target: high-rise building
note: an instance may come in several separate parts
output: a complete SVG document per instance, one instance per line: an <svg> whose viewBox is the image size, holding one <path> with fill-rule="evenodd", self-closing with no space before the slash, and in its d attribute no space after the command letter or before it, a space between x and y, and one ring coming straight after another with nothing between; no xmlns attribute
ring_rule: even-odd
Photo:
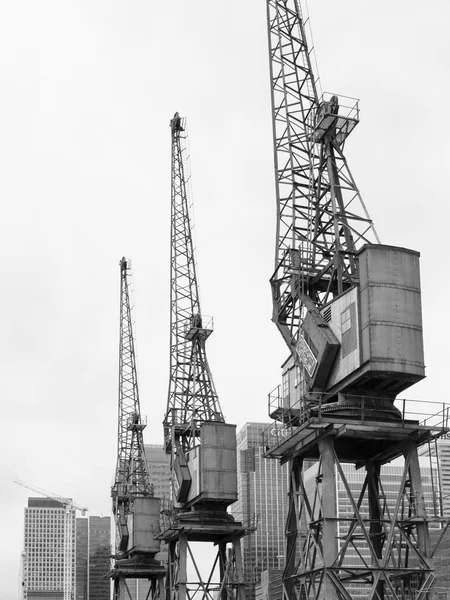
<svg viewBox="0 0 450 600"><path fill-rule="evenodd" d="M64 600L64 587L68 587L70 595L74 592L75 576L75 509L69 515L69 525L72 529L71 537L67 540L65 536L65 529L66 509L58 502L49 498L33 498L28 498L28 505L25 509L24 534L24 550L22 554L22 572L26 572L23 588L23 597L27 600ZM70 563L64 563L65 552Z"/></svg>
<svg viewBox="0 0 450 600"><path fill-rule="evenodd" d="M110 540L111 534L111 517L92 516L88 518L77 518L76 523L76 591L75 600L110 600L110 580L106 576L111 567L111 544Z"/></svg>
<svg viewBox="0 0 450 600"><path fill-rule="evenodd" d="M246 591L248 599L254 598L256 584L261 581L261 572L269 570L279 570L284 568L284 534L288 503L288 465L280 466L279 460L263 458L264 448L261 434L269 427L278 427L265 423L246 423L237 434L237 462L238 500L230 507L230 511L236 519L245 523L250 523L257 517L257 530L243 538L242 545L244 576L247 584Z"/></svg>
<svg viewBox="0 0 450 600"><path fill-rule="evenodd" d="M110 581L107 575L111 567L111 521L110 517L91 516L89 519L89 552L88 575L88 600L109 600L110 596Z"/></svg>
<svg viewBox="0 0 450 600"><path fill-rule="evenodd" d="M162 445L150 444L145 444L144 449L150 476L150 480L153 484L155 497L164 498L169 498L170 494L170 456L165 451Z"/></svg>
<svg viewBox="0 0 450 600"><path fill-rule="evenodd" d="M89 522L87 518L76 518L76 557L75 588L75 600L88 600L88 541Z"/></svg>
<svg viewBox="0 0 450 600"><path fill-rule="evenodd" d="M428 462L430 469L432 469L436 476L438 481L435 491L435 503L441 508L443 516L450 517L450 438L448 434L442 437L422 446L419 450L419 455Z"/></svg>

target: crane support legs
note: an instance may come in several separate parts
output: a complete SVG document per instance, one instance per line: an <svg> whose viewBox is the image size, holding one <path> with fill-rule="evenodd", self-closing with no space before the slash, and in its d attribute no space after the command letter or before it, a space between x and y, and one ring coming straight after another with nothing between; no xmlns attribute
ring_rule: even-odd
<svg viewBox="0 0 450 600"><path fill-rule="evenodd" d="M120 577L114 580L113 595L113 600L137 600L138 596L144 600L163 600L164 596L164 576L162 575L149 581L141 578L132 580L134 584L127 583L127 579L130 582L130 578ZM147 593L144 597L141 591L142 581L148 588ZM139 595L136 586L139 585Z"/></svg>
<svg viewBox="0 0 450 600"><path fill-rule="evenodd" d="M194 531L186 529L176 533L168 542L168 567L166 579L166 591L165 600L190 600L194 597L198 600L245 600L245 587L240 539L245 532L238 523L238 527L234 530L206 534L200 529Z"/></svg>
<svg viewBox="0 0 450 600"><path fill-rule="evenodd" d="M382 465L391 459L386 453L363 463L349 457L339 459L334 435L324 435L317 443L318 461L305 471L303 457L290 458L291 474L288 516L286 526L286 565L283 578L284 600L351 600L355 598L369 600L429 600L433 598L432 586L435 576L432 558L434 550L431 546L429 528L431 521L425 506L425 498L416 442L408 440L397 446L399 454L404 456L403 464L398 466L394 480L392 473L383 475Z"/></svg>

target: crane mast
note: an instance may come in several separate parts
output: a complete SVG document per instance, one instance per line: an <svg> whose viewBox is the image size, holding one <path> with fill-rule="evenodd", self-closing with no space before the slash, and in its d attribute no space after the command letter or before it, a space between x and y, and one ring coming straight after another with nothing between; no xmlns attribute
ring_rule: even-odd
<svg viewBox="0 0 450 600"><path fill-rule="evenodd" d="M141 418L132 318L132 310L130 298L130 282L129 278L131 266L128 260L123 257L120 263L120 323L119 346L119 383L118 406L118 444L115 482L112 489L113 511L119 525L120 537L119 550L124 551L128 542L127 515L131 512L134 498L139 497L153 496L153 486L151 485L145 455L143 437L143 430L146 425Z"/></svg>
<svg viewBox="0 0 450 600"><path fill-rule="evenodd" d="M225 423L206 355L205 344L213 329L212 319L204 316L201 311L198 288L197 272L192 235L189 161L185 120L176 113L170 123L172 151L171 160L171 258L170 339L171 359L167 409L163 423L166 452L171 455L171 500L165 512L166 522L161 537L168 546L169 559L166 583L166 600L186 600L199 592L204 599L219 590L221 600L244 599L244 586L240 540L247 530L227 512L227 507L237 500L236 426ZM197 554L202 548L192 546L191 541L213 544L209 576L204 576L205 564L197 565ZM193 572L188 579L188 561L193 565Z"/></svg>
<svg viewBox="0 0 450 600"><path fill-rule="evenodd" d="M123 257L120 262L120 322L119 345L118 440L115 481L111 491L113 510L116 526L116 552L114 568L109 575L114 581L114 600L132 599L126 582L128 578L146 578L152 581L151 591L153 599L159 595L165 568L154 558L161 546L156 538L159 533L159 498L154 498L154 490L150 478L144 450L143 431L147 423L141 417L132 314L130 287L131 262Z"/></svg>
<svg viewBox="0 0 450 600"><path fill-rule="evenodd" d="M318 79L313 70L307 25L299 0L266 0L268 31L277 216L276 229L275 268L271 281L273 304L272 317L289 349L289 357L283 367L283 385L269 397L269 413L278 423L264 434L266 457L289 462L291 473L286 536L284 596L287 600L348 600L354 596L372 600L429 599L434 578L430 538L417 447L443 433L443 427L427 427L407 418L394 406L396 395L424 377L424 368L418 251L381 244L343 153L345 142L359 121L359 101L334 94L319 94ZM382 466L402 455L404 460L396 507L388 507L383 495ZM365 482L356 494L347 480L342 462L365 468ZM336 490L339 477L352 517L343 519ZM314 490L305 486L305 468L315 461Z"/></svg>
<svg viewBox="0 0 450 600"><path fill-rule="evenodd" d="M170 344L171 354L169 391L167 410L164 422L165 443L166 451L170 452L173 444L178 445L184 454L193 447L199 435L199 425L203 422L224 422L223 416L207 359L205 347L206 340L213 331L212 319L205 319L201 313L189 206L190 202L188 193L190 180L187 139L185 128L185 121L176 114L171 122L172 143L171 196L171 221L172 225L171 246L171 320L170 324L171 340Z"/></svg>

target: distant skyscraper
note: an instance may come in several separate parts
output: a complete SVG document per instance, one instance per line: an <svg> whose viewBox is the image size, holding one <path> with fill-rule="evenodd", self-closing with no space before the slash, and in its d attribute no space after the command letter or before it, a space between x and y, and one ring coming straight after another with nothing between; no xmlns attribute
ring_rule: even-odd
<svg viewBox="0 0 450 600"><path fill-rule="evenodd" d="M24 535L24 551L22 557L22 572L26 572L26 579L23 592L23 598L27 600L64 600L64 585L68 585L71 595L74 591L75 575L75 511L72 512L72 543L68 551L71 569L65 569L64 557L65 547L65 529L64 525L66 512L63 506L57 501L47 498L28 498L28 506L25 510ZM67 576L71 573L71 577Z"/></svg>
<svg viewBox="0 0 450 600"><path fill-rule="evenodd" d="M88 545L88 526L89 522L87 518L76 518L76 561L75 584L75 600L87 600L88 598Z"/></svg>
<svg viewBox="0 0 450 600"><path fill-rule="evenodd" d="M442 509L443 516L450 517L450 439L447 433L446 437L442 437L429 444L423 445L419 450L419 455L428 462L430 467L436 475L438 483L435 490L435 501Z"/></svg>
<svg viewBox="0 0 450 600"><path fill-rule="evenodd" d="M91 516L89 519L89 556L88 571L89 575L88 586L88 600L109 600L110 596L110 579L106 576L111 567L111 521L110 517L105 517Z"/></svg>
<svg viewBox="0 0 450 600"><path fill-rule="evenodd" d="M169 498L170 492L170 457L164 450L163 445L145 444L144 447L151 481L154 487L154 493L155 497L164 498L162 497Z"/></svg>
<svg viewBox="0 0 450 600"><path fill-rule="evenodd" d="M111 517L92 516L88 518L77 518L76 523L76 591L75 600L110 600L110 580L106 575L111 567L110 561L111 549Z"/></svg>
<svg viewBox="0 0 450 600"><path fill-rule="evenodd" d="M238 501L229 508L236 519L245 523L251 522L256 514L258 521L258 526L255 532L243 538L242 543L244 576L249 585L247 589L247 598L254 598L254 585L261 580L261 571L284 568L285 523L287 514L288 498L288 465L280 466L278 460L263 458L262 432L272 425L265 423L247 423L237 434Z"/></svg>

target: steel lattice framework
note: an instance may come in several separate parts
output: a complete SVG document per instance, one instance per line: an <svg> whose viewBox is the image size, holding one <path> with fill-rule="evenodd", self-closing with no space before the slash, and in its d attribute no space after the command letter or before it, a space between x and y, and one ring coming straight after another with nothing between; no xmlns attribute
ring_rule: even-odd
<svg viewBox="0 0 450 600"><path fill-rule="evenodd" d="M342 321L335 327L341 338L337 338L330 327L331 311L352 294L361 297L358 255L364 244L380 244L372 222L350 171L343 151L346 139L359 121L358 101L329 94L319 96L317 79L312 68L312 47L299 0L267 0L267 10L277 211L275 270L271 280L273 300L273 319L290 350L292 368L298 375L295 393L286 376L287 388L274 414L283 424L284 437L271 446L270 436L265 438L266 456L290 463L291 476L286 534L286 563L283 578L283 600L351 600L357 592L365 600L427 600L431 598L434 575L429 529L430 519L425 508L417 447L442 434L447 429L427 427L398 415L389 424L389 414L378 396L377 382L366 379L361 393L347 389L344 376L338 397L327 404L327 386L332 370L342 355L343 333ZM404 470L396 506L390 510L383 498L380 466L400 456L404 457ZM318 348L313 352L306 339L309 327L322 347L335 348L324 362L320 382L306 387L305 373L308 369L308 348L313 361L321 359ZM366 478L361 490L355 494L346 480L342 466L343 462L366 468ZM303 467L305 459L318 462L315 491L306 490ZM338 512L337 473L347 494L352 514L342 516ZM395 374L386 373L386 382L395 385ZM362 329L354 327L355 336L363 336ZM355 367L351 366L346 373L349 381ZM289 396L300 395L297 405Z"/></svg>
<svg viewBox="0 0 450 600"><path fill-rule="evenodd" d="M318 81L313 72L305 22L298 0L268 0L267 5L275 169L276 176L277 218L275 271L271 281L274 305L273 318L290 348L296 345L302 314L302 298L309 296L319 307L358 280L356 251L363 243L378 241L377 235L350 171L343 153L344 142L359 120L358 103L344 99L345 106L334 96L318 98Z"/></svg>
<svg viewBox="0 0 450 600"><path fill-rule="evenodd" d="M126 517L132 509L133 499L137 497L153 496L153 487L151 483L145 456L143 437L143 430L146 424L141 419L132 318L132 310L130 298L130 263L123 257L120 263L120 331L119 354L119 386L118 409L118 440L117 463L115 481L111 492L113 500L113 510L117 523L122 523L118 526L123 532L126 528Z"/></svg>
<svg viewBox="0 0 450 600"><path fill-rule="evenodd" d="M224 420L206 355L205 342L212 332L212 320L206 320L201 313L191 223L189 195L189 160L185 119L181 119L177 112L171 123L172 144L171 214L171 340L170 344L171 352L169 393L164 425L166 451L170 451L175 428L184 451L192 447L193 441L198 434L198 424L207 421L223 422Z"/></svg>
<svg viewBox="0 0 450 600"><path fill-rule="evenodd" d="M176 113L170 123L172 144L171 163L171 347L170 377L167 410L164 421L165 451L171 455L171 496L168 508L162 511L167 520L160 537L168 546L168 565L166 579L166 600L189 600L199 595L206 600L219 597L223 600L244 600L245 594L240 539L248 530L227 513L227 506L236 500L234 489L237 484L232 474L225 485L214 476L221 471L236 472L235 426L225 423L206 356L205 343L212 331L212 320L203 316L200 307L196 263L194 253L190 192L189 158L185 120ZM213 545L209 556L215 556L208 576L203 573L205 565L198 562L191 542ZM231 431L233 443L228 439ZM189 574L188 562L192 568Z"/></svg>

